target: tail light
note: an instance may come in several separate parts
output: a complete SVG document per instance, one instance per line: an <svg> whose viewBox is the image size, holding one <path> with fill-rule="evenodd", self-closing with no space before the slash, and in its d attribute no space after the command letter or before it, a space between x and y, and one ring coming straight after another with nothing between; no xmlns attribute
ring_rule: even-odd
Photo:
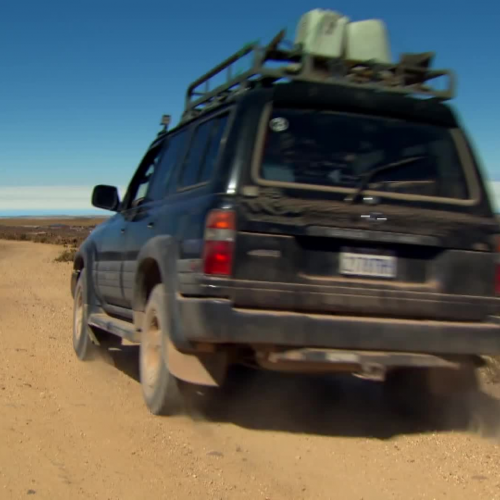
<svg viewBox="0 0 500 500"><path fill-rule="evenodd" d="M233 211L221 210L213 210L208 214L206 222L203 262L204 273L208 275L227 276L231 275L233 263L233 258L236 230L236 216Z"/></svg>

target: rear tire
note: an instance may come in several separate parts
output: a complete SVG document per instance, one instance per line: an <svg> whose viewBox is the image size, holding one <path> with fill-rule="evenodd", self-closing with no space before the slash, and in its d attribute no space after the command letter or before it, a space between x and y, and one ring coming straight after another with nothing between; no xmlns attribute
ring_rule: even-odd
<svg viewBox="0 0 500 500"><path fill-rule="evenodd" d="M76 356L82 361L92 360L95 356L97 347L92 341L89 334L90 328L87 321L87 310L86 297L87 287L85 273L86 272L82 271L79 278L75 289L74 298L73 325L73 346Z"/></svg>
<svg viewBox="0 0 500 500"><path fill-rule="evenodd" d="M168 333L168 325L165 317L162 313L163 306L162 302L163 290L163 285L157 285L152 291L146 307L144 322L144 329L141 335L140 354L140 378L144 400L151 413L155 415L172 415L182 411L180 383L169 371L165 355L167 347Z"/></svg>

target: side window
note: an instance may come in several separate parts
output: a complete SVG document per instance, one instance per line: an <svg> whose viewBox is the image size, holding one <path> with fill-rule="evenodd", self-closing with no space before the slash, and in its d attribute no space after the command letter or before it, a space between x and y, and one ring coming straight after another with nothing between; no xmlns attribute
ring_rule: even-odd
<svg viewBox="0 0 500 500"><path fill-rule="evenodd" d="M227 114L216 118L214 127L213 127L208 149L202 166L200 171L198 183L205 182L209 180L214 170L218 157L218 155L222 138L225 131L229 116Z"/></svg>
<svg viewBox="0 0 500 500"><path fill-rule="evenodd" d="M174 171L181 161L185 152L187 140L189 136L188 130L185 129L167 138L167 144L159 165L157 174L151 187L148 197L154 200L158 200L163 199L167 192L167 187Z"/></svg>
<svg viewBox="0 0 500 500"><path fill-rule="evenodd" d="M138 206L145 201L152 178L158 166L162 151L162 146L159 146L148 153L141 164L131 184L127 198L126 208L133 208Z"/></svg>
<svg viewBox="0 0 500 500"><path fill-rule="evenodd" d="M156 167L156 163L152 163L147 169L139 185L133 202L137 202L145 198L148 190L149 185L153 176Z"/></svg>
<svg viewBox="0 0 500 500"><path fill-rule="evenodd" d="M197 184L198 180L198 174L207 149L211 129L214 121L210 120L203 123L196 128L193 139L190 144L190 148L182 170L179 184L179 188L185 188Z"/></svg>

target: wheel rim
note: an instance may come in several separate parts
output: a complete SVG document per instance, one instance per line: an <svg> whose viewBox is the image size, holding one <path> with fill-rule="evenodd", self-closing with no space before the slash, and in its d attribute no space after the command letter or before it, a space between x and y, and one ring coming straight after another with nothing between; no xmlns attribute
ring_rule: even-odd
<svg viewBox="0 0 500 500"><path fill-rule="evenodd" d="M141 346L141 379L144 390L148 395L154 392L158 380L162 362L161 339L161 330L157 318L153 317L149 325L149 326L143 334L143 342Z"/></svg>
<svg viewBox="0 0 500 500"><path fill-rule="evenodd" d="M75 298L75 303L74 322L73 331L74 345L77 346L81 339L83 332L84 323L83 319L84 313L83 294L81 288L78 288L76 297Z"/></svg>

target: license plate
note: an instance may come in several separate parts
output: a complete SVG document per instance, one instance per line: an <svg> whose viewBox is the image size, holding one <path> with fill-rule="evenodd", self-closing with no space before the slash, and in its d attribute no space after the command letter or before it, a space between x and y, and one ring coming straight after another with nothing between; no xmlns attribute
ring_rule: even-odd
<svg viewBox="0 0 500 500"><path fill-rule="evenodd" d="M396 257L388 255L365 254L348 252L340 252L340 273L344 275L367 277L390 278L395 278L397 269L397 261Z"/></svg>

